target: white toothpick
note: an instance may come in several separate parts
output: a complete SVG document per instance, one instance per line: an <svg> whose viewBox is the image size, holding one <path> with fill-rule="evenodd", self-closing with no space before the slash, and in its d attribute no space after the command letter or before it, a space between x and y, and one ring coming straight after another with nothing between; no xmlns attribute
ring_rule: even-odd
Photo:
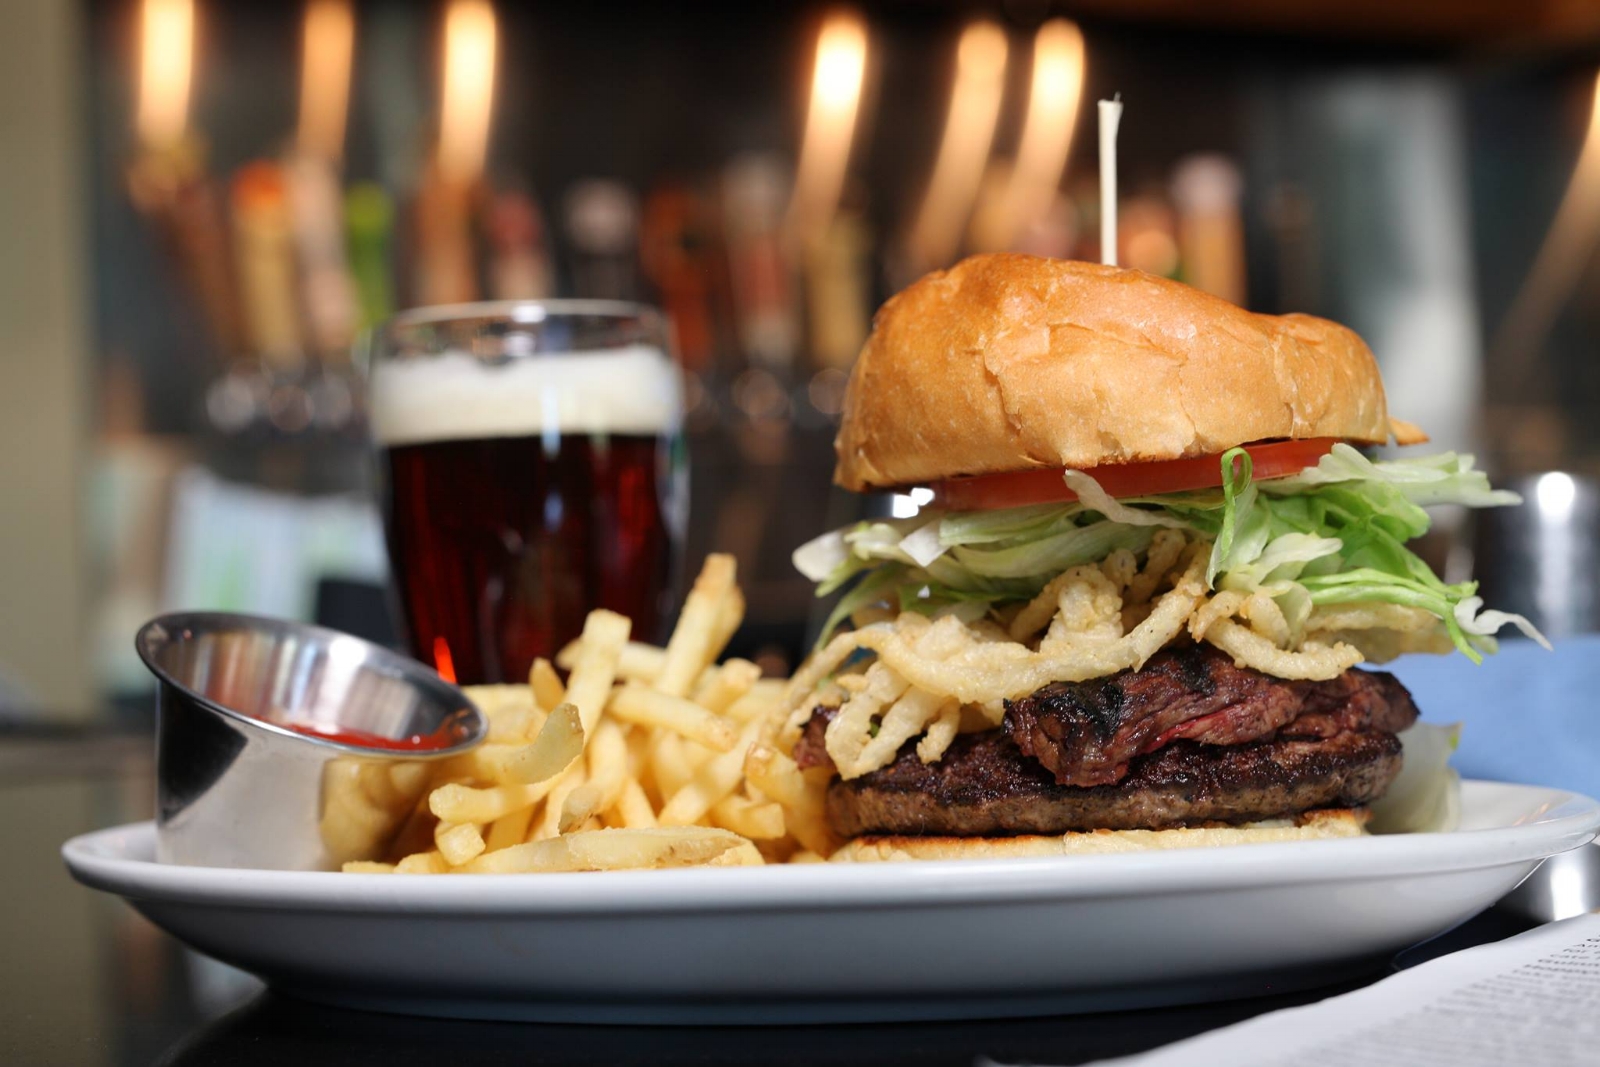
<svg viewBox="0 0 1600 1067"><path fill-rule="evenodd" d="M1115 266L1117 262L1117 175L1116 142L1123 105L1117 92L1112 100L1100 100L1098 104L1099 148L1101 203L1101 241L1102 263Z"/></svg>

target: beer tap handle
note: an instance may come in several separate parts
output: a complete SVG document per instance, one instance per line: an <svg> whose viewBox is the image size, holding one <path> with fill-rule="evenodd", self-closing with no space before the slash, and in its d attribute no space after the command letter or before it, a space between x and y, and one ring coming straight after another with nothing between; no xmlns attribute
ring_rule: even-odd
<svg viewBox="0 0 1600 1067"><path fill-rule="evenodd" d="M304 365L304 355L295 292L293 250L287 190L282 168L271 162L259 161L248 164L234 175L231 195L236 255L246 329L250 346L266 367L280 374L294 373Z"/></svg>
<svg viewBox="0 0 1600 1067"><path fill-rule="evenodd" d="M392 315L395 307L391 251L393 241L394 201L380 185L368 182L356 184L345 194L344 213L350 267L356 290L359 328L368 329Z"/></svg>

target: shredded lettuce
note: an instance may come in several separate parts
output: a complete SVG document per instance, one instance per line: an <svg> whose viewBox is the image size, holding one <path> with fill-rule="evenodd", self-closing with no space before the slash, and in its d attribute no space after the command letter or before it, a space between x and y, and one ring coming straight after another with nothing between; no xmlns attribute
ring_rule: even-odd
<svg viewBox="0 0 1600 1067"><path fill-rule="evenodd" d="M966 513L926 513L914 519L869 521L821 536L795 551L795 565L826 595L857 581L836 606L822 632L823 641L860 607L888 599L905 609L933 613L952 605L992 605L1029 599L1066 568L1103 559L1118 548L1142 554L1159 527L1183 529L1213 542L1206 578L1213 588L1268 593L1296 629L1318 605L1375 602L1417 607L1437 616L1459 650L1475 661L1494 648L1493 633L1510 624L1543 644L1543 637L1524 617L1484 609L1473 582L1446 584L1405 544L1428 530L1427 506L1442 504L1489 507L1520 503L1516 494L1492 489L1470 455L1450 453L1416 459L1374 461L1339 443L1315 465L1291 476L1255 481L1249 454L1236 447L1221 456L1221 486L1212 489L1115 499L1088 475L1074 471L1063 475L1077 501Z"/></svg>
<svg viewBox="0 0 1600 1067"><path fill-rule="evenodd" d="M1447 763L1460 742L1461 724L1440 725L1418 722L1399 734L1403 749L1402 769L1383 796L1371 804L1372 818L1370 827L1374 833L1437 832L1455 830L1460 820L1460 777Z"/></svg>
<svg viewBox="0 0 1600 1067"><path fill-rule="evenodd" d="M1118 548L1127 548L1137 553L1147 549L1155 531L1150 528L1103 521L1081 526L1071 526L1059 533L1034 541L1008 547L955 547L950 550L952 558L969 572L983 577L1025 579L1035 576L1057 574L1073 566L1101 560Z"/></svg>

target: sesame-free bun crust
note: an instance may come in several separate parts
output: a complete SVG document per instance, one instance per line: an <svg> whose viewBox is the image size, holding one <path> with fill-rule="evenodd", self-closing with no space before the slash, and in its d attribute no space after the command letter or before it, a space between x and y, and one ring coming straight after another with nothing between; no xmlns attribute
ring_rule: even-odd
<svg viewBox="0 0 1600 1067"><path fill-rule="evenodd" d="M1159 830L1104 830L1041 836L992 837L914 836L867 836L849 841L830 858L836 862L884 862L888 861L1011 858L1152 851L1359 837L1365 834L1370 812L1366 808L1313 810L1292 818L1234 826L1214 826Z"/></svg>
<svg viewBox="0 0 1600 1067"><path fill-rule="evenodd" d="M838 437L836 482L851 490L908 486L959 476L1040 468L1077 468L1195 457L1256 441L1326 437L1380 444L1392 434L1378 367L1367 345L1350 329L1310 315L1258 315L1181 283L1129 269L1016 254L986 254L921 279L885 303L851 375Z"/></svg>

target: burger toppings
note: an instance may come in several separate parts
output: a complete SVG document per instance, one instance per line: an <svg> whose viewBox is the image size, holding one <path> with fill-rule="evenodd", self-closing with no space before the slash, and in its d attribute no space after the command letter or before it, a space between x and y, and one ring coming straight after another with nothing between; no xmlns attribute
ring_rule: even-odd
<svg viewBox="0 0 1600 1067"><path fill-rule="evenodd" d="M1157 529L1173 529L1210 543L1204 578L1214 592L1236 594L1223 602L1234 609L1228 613L1261 634L1263 625L1240 614L1253 595L1258 615L1270 599L1283 619L1268 622L1273 648L1291 652L1329 616L1343 618L1342 643L1364 652L1361 629L1405 634L1401 647L1433 647L1446 640L1475 661L1493 648L1492 634L1510 623L1537 637L1524 618L1482 609L1475 582L1445 583L1405 545L1430 527L1425 505L1497 506L1518 503L1517 495L1492 489L1470 457L1450 453L1413 460L1370 461L1348 445L1337 444L1314 466L1288 476L1256 480L1249 451L1232 448L1220 458L1216 488L1133 497L1115 497L1086 473L1068 471L1063 479L1078 501L864 523L820 538L796 551L795 563L826 594L861 576L829 620L829 631L872 603L889 602L896 610L929 613L952 607L979 614L1032 599L1069 567L1100 561L1123 549L1137 558L1148 552ZM1372 640L1379 653L1394 651L1395 639L1383 633ZM1235 639L1228 651L1250 658L1246 643ZM1235 629L1223 626L1215 643L1223 644Z"/></svg>
<svg viewBox="0 0 1600 1067"><path fill-rule="evenodd" d="M1400 766L1389 739L1417 717L1409 697L1391 677L1350 669L1406 651L1460 649L1475 660L1494 648L1493 631L1509 623L1540 637L1522 618L1482 609L1473 583L1443 583L1405 544L1429 527L1423 504L1501 505L1517 498L1492 489L1466 456L1376 463L1340 443L1299 472L1257 480L1250 451L1233 449L1217 460L1219 486L1121 498L1081 471L1060 476L1076 501L861 524L803 547L795 561L829 591L852 581L828 629L852 620L857 629L831 637L790 685L788 723L779 741L816 749L839 776L836 829L863 824L908 833L926 801L888 800L912 780L952 798L978 760L988 773L1003 765L1047 811L1028 820L995 823L985 834L1063 828L1104 802L1160 812L1163 819L1231 819L1252 800L1146 789L1156 768L1184 769L1240 784L1254 774L1273 801L1260 809L1277 815L1305 809L1272 805L1313 792L1327 802L1380 792ZM998 799L960 817L978 823L1013 806ZM819 702L838 705L821 726L810 715ZM1040 778L1054 789L1093 792L1095 797L1038 791ZM1317 760L1341 752L1343 772Z"/></svg>

